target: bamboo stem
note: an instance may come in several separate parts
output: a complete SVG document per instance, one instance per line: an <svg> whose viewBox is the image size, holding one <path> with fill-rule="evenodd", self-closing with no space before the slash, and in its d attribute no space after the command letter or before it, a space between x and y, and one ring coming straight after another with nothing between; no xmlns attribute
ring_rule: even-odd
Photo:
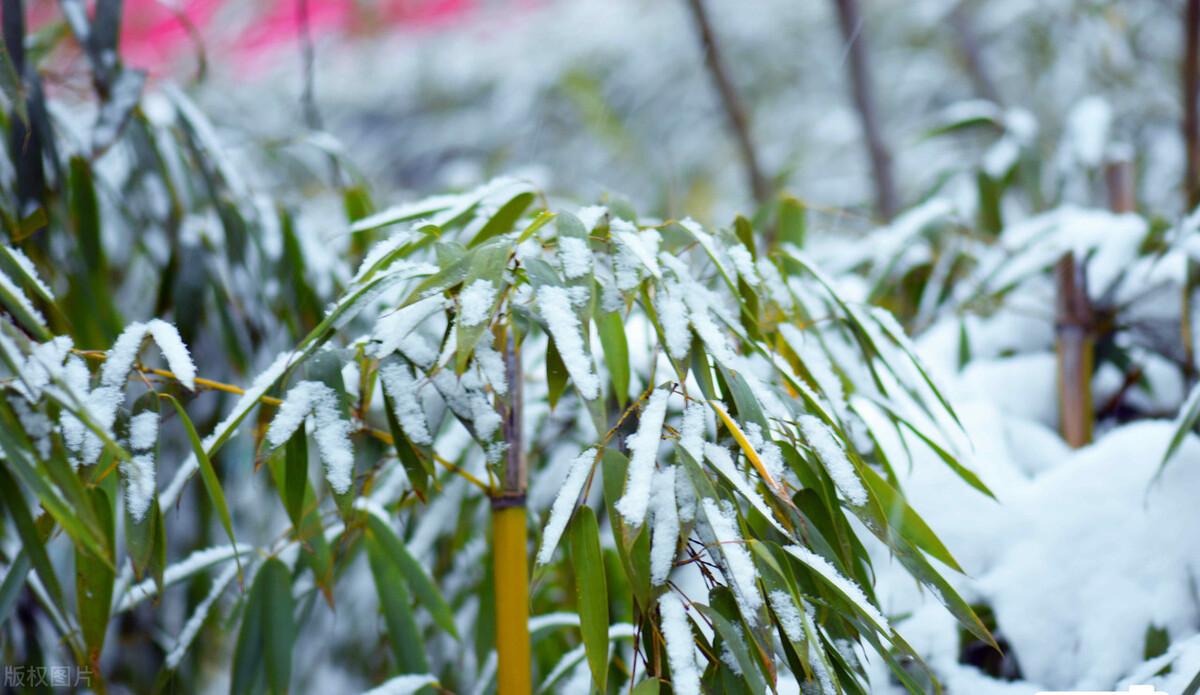
<svg viewBox="0 0 1200 695"><path fill-rule="evenodd" d="M1057 288L1057 345L1060 430L1067 444L1076 449L1091 442L1094 416L1091 388L1091 378L1094 359L1094 337L1092 333L1092 314L1087 292L1085 267L1077 262L1073 254L1067 253L1060 260L1055 269Z"/></svg>
<svg viewBox="0 0 1200 695"><path fill-rule="evenodd" d="M530 636L529 629L529 581L527 567L526 510L523 504L493 509L494 579L496 595L496 646L498 661L498 695L528 695L532 690Z"/></svg>
<svg viewBox="0 0 1200 695"><path fill-rule="evenodd" d="M532 691L531 652L529 626L529 586L525 496L527 481L526 463L522 432L523 380L519 349L510 329L506 337L506 373L510 403L504 422L504 430L507 447L507 459L500 492L492 498L494 573L496 624L496 646L498 662L498 695L527 695Z"/></svg>

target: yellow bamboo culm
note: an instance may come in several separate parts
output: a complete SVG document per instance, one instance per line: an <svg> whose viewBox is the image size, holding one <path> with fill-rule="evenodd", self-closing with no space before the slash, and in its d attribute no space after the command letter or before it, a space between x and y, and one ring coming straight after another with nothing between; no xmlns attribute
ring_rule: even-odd
<svg viewBox="0 0 1200 695"><path fill-rule="evenodd" d="M529 624L529 586L527 569L526 510L523 506L509 506L493 510L494 574L496 602L496 645L498 661L498 695L527 695L532 692L531 659Z"/></svg>

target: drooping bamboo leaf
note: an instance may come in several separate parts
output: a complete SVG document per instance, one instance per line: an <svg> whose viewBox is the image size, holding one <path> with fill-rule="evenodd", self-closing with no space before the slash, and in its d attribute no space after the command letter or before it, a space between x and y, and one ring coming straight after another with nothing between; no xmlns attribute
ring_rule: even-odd
<svg viewBox="0 0 1200 695"><path fill-rule="evenodd" d="M160 394L160 397L167 399L174 407L187 432L193 453L198 462L202 480L209 498L217 512L223 527L230 540L231 545L236 551L237 543L233 529L231 517L221 484L209 457L189 417L178 400L168 394ZM235 561L238 565L240 575L240 560L235 551Z"/></svg>
<svg viewBox="0 0 1200 695"><path fill-rule="evenodd" d="M546 377L548 385L548 398L550 406L553 409L566 389L569 376L562 357L555 344L553 338L548 338L545 361L546 369Z"/></svg>
<svg viewBox="0 0 1200 695"><path fill-rule="evenodd" d="M630 371L629 352L623 319L619 312L604 312L597 306L595 318L599 337L605 356L605 362L619 407L624 409L627 402L630 382Z"/></svg>
<svg viewBox="0 0 1200 695"><path fill-rule="evenodd" d="M534 195L530 192L521 192L504 204L488 221L468 244L469 249L475 247L499 235L508 233L524 212L534 200Z"/></svg>
<svg viewBox="0 0 1200 695"><path fill-rule="evenodd" d="M295 626L293 616L292 584L290 571L284 563L276 558L269 558L260 569L255 583L262 582L264 588L261 620L265 626L264 651L267 680L270 691L274 693L286 693L289 689L291 674L293 645L295 637Z"/></svg>
<svg viewBox="0 0 1200 695"><path fill-rule="evenodd" d="M102 558L98 558L87 550L77 547L75 554L77 611L90 663L98 664L103 647L108 623L115 577L113 566ZM101 531L107 539L108 547L114 547L112 509L107 493L101 488L92 488L93 505L101 525Z"/></svg>
<svg viewBox="0 0 1200 695"><path fill-rule="evenodd" d="M416 597L419 604L425 607L438 625L456 638L458 637L452 611L437 587L400 539L385 521L372 513L368 515L368 525L374 538L390 562L396 565L408 587Z"/></svg>
<svg viewBox="0 0 1200 695"><path fill-rule="evenodd" d="M365 538L369 563L387 628L392 649L400 673L424 673L429 670L424 644L410 607L411 600L406 583L397 564L390 560L386 549L373 531L369 529Z"/></svg>
<svg viewBox="0 0 1200 695"><path fill-rule="evenodd" d="M576 584L576 595L585 650L595 689L605 693L608 667L609 625L607 590L603 562L600 549L599 532L594 513L590 507L582 506L572 520L568 540Z"/></svg>
<svg viewBox="0 0 1200 695"><path fill-rule="evenodd" d="M56 575L45 549L45 540L37 528L23 498L19 487L5 468L0 467L0 498L15 526L22 545L22 550L27 554L29 562L32 566L53 600L61 606L62 600L62 592Z"/></svg>

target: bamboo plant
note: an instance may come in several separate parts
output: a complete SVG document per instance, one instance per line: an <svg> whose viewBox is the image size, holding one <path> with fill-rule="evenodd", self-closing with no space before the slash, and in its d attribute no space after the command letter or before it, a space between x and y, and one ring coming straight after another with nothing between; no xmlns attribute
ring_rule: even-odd
<svg viewBox="0 0 1200 695"><path fill-rule="evenodd" d="M473 191L400 206L360 220L350 230L381 235L318 325L242 389L205 379L169 322L131 323L103 354L52 334L34 301L54 305L33 266L11 247L5 276L3 444L6 504L21 546L5 577L5 614L26 581L74 657L104 675L105 636L111 622L200 571L217 575L163 660L160 680L170 678L223 593L245 594L232 610L239 626L229 666L234 692L289 689L292 645L318 595L333 606L342 576L365 549L393 659L386 670L414 688L431 683L456 691L499 675L500 693L550 687L584 663L593 687L606 692L629 682L671 686L675 692L773 690L780 672L826 692L868 692L853 644L877 651L911 692L925 687L910 665L921 662L872 597L868 531L983 640L989 633L930 561L959 566L899 492L893 466L875 442L885 429L909 429L930 444L969 485L988 491L954 456L957 422L889 314L842 299L831 281L794 244L757 256L749 222L713 232L691 221L643 222L617 204L554 211L524 182L502 179ZM223 467L262 465L286 514L278 534L247 534L226 503L227 485L212 462L242 432L255 446ZM167 565L172 510L193 478L203 489L229 541ZM437 561L424 567L407 545L430 518L451 556L491 524L493 576L469 580ZM209 388L242 393L202 437L188 415L196 394ZM192 453L179 463L156 457L160 419L181 422ZM562 476L554 501L526 521L525 487L540 476ZM75 609L66 608L54 547L72 545L78 570ZM471 634L483 658L473 674L459 668L461 656L422 646L446 638L463 650ZM163 369L140 357L148 340L161 348ZM538 547L532 569L525 560L529 541ZM437 507L447 494L460 508Z"/></svg>

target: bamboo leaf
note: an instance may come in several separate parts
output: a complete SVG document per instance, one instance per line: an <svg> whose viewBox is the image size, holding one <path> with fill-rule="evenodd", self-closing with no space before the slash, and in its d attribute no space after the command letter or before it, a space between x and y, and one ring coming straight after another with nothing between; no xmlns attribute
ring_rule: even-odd
<svg viewBox="0 0 1200 695"><path fill-rule="evenodd" d="M268 685L273 693L286 693L289 689L293 645L296 627L294 623L291 572L283 562L276 558L271 558L266 561L256 577L256 584L261 581L264 587L262 614L262 620L266 629L264 650Z"/></svg>
<svg viewBox="0 0 1200 695"><path fill-rule="evenodd" d="M956 571L966 573L934 532L918 514L911 508L900 494L888 484L886 480L869 466L860 466L855 468L860 472L873 495L877 497L891 525L907 540Z"/></svg>
<svg viewBox="0 0 1200 695"><path fill-rule="evenodd" d="M98 664L103 646L110 612L115 574L113 566L102 558L98 558L87 550L77 546L75 554L77 611L88 654L89 661L93 664ZM107 539L109 548L114 546L113 533L112 507L104 488L92 488L93 507L99 518L102 532Z"/></svg>
<svg viewBox="0 0 1200 695"><path fill-rule="evenodd" d="M594 513L590 507L582 506L572 520L568 540L576 585L576 597L586 655L596 689L605 693L608 667L609 629L608 600L603 561L600 547L599 532Z"/></svg>
<svg viewBox="0 0 1200 695"><path fill-rule="evenodd" d="M410 597L406 584L397 564L390 561L387 551L376 534L369 528L365 537L369 563L387 628L393 653L400 673L426 673L429 669L423 641L410 608Z"/></svg>
<svg viewBox="0 0 1200 695"><path fill-rule="evenodd" d="M511 199L502 206L480 230L468 244L469 248L478 246L494 237L504 234L511 230L524 212L534 200L534 194L530 192L522 192Z"/></svg>
<svg viewBox="0 0 1200 695"><path fill-rule="evenodd" d="M427 609L437 624L457 639L458 635L454 622L453 613L440 591L417 561L409 552L405 545L386 522L374 514L368 514L368 525L376 541L385 552L386 556L400 571L408 587L415 595L419 603Z"/></svg>
<svg viewBox="0 0 1200 695"><path fill-rule="evenodd" d="M568 375L563 359L557 348L553 338L549 338L547 343L546 364L546 375L548 386L548 398L551 409L555 407L567 387Z"/></svg>
<svg viewBox="0 0 1200 695"><path fill-rule="evenodd" d="M202 480L208 495L217 512L223 527L235 552L235 562L239 565L239 576L241 572L240 557L236 554L237 542L234 534L230 512L218 477L192 422L178 400L168 394L158 394L163 398L167 399L174 407L185 428L195 456L198 462Z"/></svg>
<svg viewBox="0 0 1200 695"><path fill-rule="evenodd" d="M62 591L45 549L45 541L35 524L19 488L5 467L0 467L0 497L10 517L15 525L22 549L28 555L28 560L56 604L62 605Z"/></svg>
<svg viewBox="0 0 1200 695"><path fill-rule="evenodd" d="M628 397L630 378L629 352L623 319L620 312L604 312L597 307L595 319L599 337L605 356L605 362L619 407L624 410Z"/></svg>

